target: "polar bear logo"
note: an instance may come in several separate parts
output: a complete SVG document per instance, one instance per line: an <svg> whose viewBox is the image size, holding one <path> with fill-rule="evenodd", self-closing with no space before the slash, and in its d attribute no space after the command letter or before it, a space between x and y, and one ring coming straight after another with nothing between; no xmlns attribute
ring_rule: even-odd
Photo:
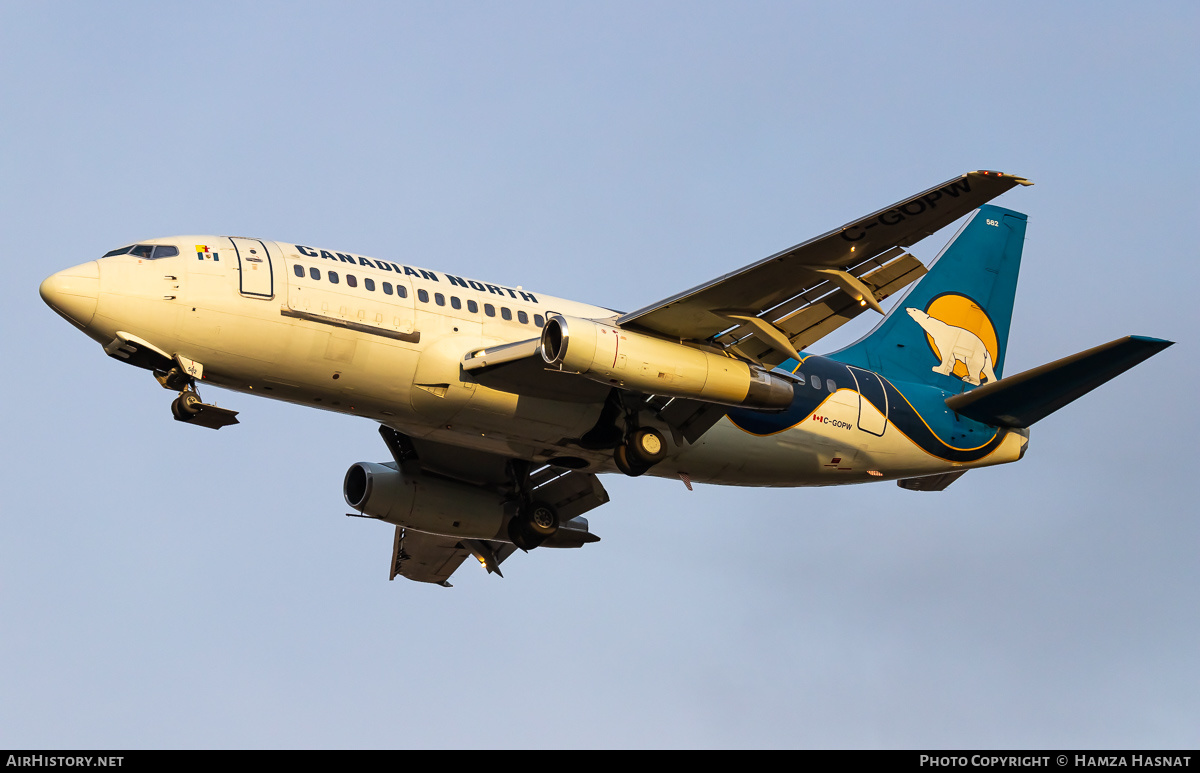
<svg viewBox="0 0 1200 773"><path fill-rule="evenodd" d="M951 376L957 360L966 366L967 374L961 378L973 385L980 385L982 375L989 383L997 381L993 368L992 357L985 344L978 335L964 328L951 325L932 317L919 309L910 307L905 310L924 330L929 336L942 359L938 365L932 368L934 372Z"/></svg>

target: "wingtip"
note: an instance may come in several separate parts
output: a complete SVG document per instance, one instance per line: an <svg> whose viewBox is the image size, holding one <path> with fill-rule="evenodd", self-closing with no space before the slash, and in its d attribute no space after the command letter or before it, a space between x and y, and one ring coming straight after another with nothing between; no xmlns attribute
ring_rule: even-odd
<svg viewBox="0 0 1200 773"><path fill-rule="evenodd" d="M1015 175L992 170L977 170L967 174L977 174L992 177L997 177L1010 180L1016 184L1024 186L1031 186L1035 184L1026 178Z"/></svg>
<svg viewBox="0 0 1200 773"><path fill-rule="evenodd" d="M1135 335L1130 335L1128 338L1148 344L1158 349L1164 349L1176 343L1175 341L1172 341L1155 337Z"/></svg>

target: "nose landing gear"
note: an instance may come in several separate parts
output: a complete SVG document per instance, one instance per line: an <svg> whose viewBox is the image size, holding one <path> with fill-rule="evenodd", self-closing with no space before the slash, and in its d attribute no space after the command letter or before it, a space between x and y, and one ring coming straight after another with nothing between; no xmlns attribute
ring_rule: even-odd
<svg viewBox="0 0 1200 773"><path fill-rule="evenodd" d="M175 420L213 429L220 429L221 427L239 423L236 411L219 407L202 402L193 385L189 385L171 402L171 410Z"/></svg>
<svg viewBox="0 0 1200 773"><path fill-rule="evenodd" d="M237 412L202 402L196 390L196 379L178 365L164 371L155 371L155 377L164 388L174 390L181 390L179 394L171 403L171 410L174 420L214 429L238 423ZM199 369L194 367L193 372Z"/></svg>
<svg viewBox="0 0 1200 773"><path fill-rule="evenodd" d="M179 396L174 399L171 404L171 410L175 420L189 422L201 413L203 404L196 392L191 391L190 387L182 391Z"/></svg>

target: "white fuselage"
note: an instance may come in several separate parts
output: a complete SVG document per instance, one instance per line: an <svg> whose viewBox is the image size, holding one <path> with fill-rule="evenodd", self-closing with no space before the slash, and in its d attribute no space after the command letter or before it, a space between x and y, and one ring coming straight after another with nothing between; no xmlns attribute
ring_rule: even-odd
<svg viewBox="0 0 1200 773"><path fill-rule="evenodd" d="M564 455L588 460L592 472L615 471L610 451L587 451L572 442L595 424L601 405L594 400L551 399L483 386L461 369L464 354L484 347L536 338L548 313L611 321L618 313L604 308L397 263L285 243L211 236L187 236L148 242L178 247L178 256L150 260L127 254L96 260L95 302L89 307L91 280L43 285L43 294L65 299L52 306L105 346L120 333L132 334L161 351L203 364L202 383L373 419L411 436L536 461ZM955 464L925 452L895 427L879 432L886 419L852 389L841 386L796 425L760 437L723 419L693 444L677 445L649 474L672 478L682 473L699 482L762 486L826 485L908 477L1015 461L1024 450L1025 436L1010 432L985 459ZM60 273L90 274L87 264Z"/></svg>

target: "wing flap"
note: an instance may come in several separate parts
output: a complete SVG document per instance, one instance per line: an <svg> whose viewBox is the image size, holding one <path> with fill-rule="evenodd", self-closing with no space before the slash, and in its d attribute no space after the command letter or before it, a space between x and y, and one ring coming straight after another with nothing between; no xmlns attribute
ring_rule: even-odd
<svg viewBox="0 0 1200 773"><path fill-rule="evenodd" d="M411 580L449 586L447 581L471 552L462 546L458 539L425 533L397 526L395 532L390 579L401 576Z"/></svg>
<svg viewBox="0 0 1200 773"><path fill-rule="evenodd" d="M595 474L546 466L532 474L530 482L536 498L553 506L563 523L577 518L587 512L608 502L610 497ZM583 527L586 532L587 521L583 520Z"/></svg>
<svg viewBox="0 0 1200 773"><path fill-rule="evenodd" d="M825 280L809 288L795 298L761 314L760 318L783 333L795 350L803 350L865 311L869 306L832 280ZM895 294L924 275L927 271L919 259L898 249L895 254L881 264L879 258L849 271L871 292L875 303ZM719 345L737 348L743 354L773 367L792 355L778 347L771 346L756 335L753 327L743 324L722 334L715 342Z"/></svg>

